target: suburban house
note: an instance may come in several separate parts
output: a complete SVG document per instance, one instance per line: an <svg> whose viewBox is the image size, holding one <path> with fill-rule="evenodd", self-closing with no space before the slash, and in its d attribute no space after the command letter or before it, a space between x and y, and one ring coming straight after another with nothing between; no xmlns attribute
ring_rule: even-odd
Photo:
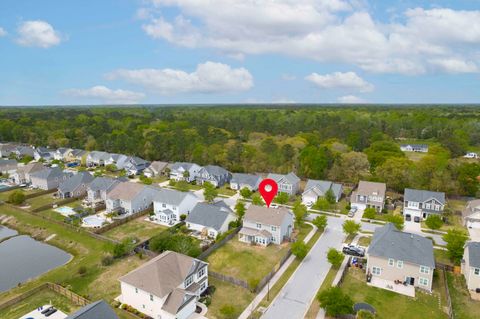
<svg viewBox="0 0 480 319"><path fill-rule="evenodd" d="M128 156L121 154L110 154L109 158L104 162L104 165L112 165L112 164L116 166L117 170L121 170L125 168L124 167L129 158Z"/></svg>
<svg viewBox="0 0 480 319"><path fill-rule="evenodd" d="M435 263L433 251L433 245L431 240L422 236L400 231L393 224L389 223L382 227L376 228L370 245L366 253L367 259L367 282L370 278L369 284L380 288L387 289L411 296L415 295L415 287L431 291L432 287L433 274L435 267ZM400 284L395 284L396 280Z"/></svg>
<svg viewBox="0 0 480 319"><path fill-rule="evenodd" d="M461 271L465 278L468 290L475 291L480 288L480 242L469 242L465 245L463 258L461 266Z"/></svg>
<svg viewBox="0 0 480 319"><path fill-rule="evenodd" d="M64 161L65 159L66 154L72 149L69 148L59 148L54 152L53 156L55 160Z"/></svg>
<svg viewBox="0 0 480 319"><path fill-rule="evenodd" d="M462 213L463 221L464 225L469 228L480 229L480 199L476 199L468 202L465 208Z"/></svg>
<svg viewBox="0 0 480 319"><path fill-rule="evenodd" d="M139 174L151 164L147 161L141 158L134 156L133 157L129 157L124 166L123 169L125 169L128 175L137 175Z"/></svg>
<svg viewBox="0 0 480 319"><path fill-rule="evenodd" d="M78 172L78 173L68 178L59 185L58 190L58 194L60 198L64 198L81 197L85 195L87 191L88 185L95 179L90 173L86 172Z"/></svg>
<svg viewBox="0 0 480 319"><path fill-rule="evenodd" d="M0 173L3 174L11 174L17 171L18 163L15 159L3 159L5 160L0 160Z"/></svg>
<svg viewBox="0 0 480 319"><path fill-rule="evenodd" d="M65 318L66 319L119 319L114 310L110 306L109 304L102 300L94 302L83 307L78 310Z"/></svg>
<svg viewBox="0 0 480 319"><path fill-rule="evenodd" d="M107 197L107 193L116 185L121 181L113 178L105 177L96 177L87 187L87 196L86 200L91 204L96 204L98 203L103 204Z"/></svg>
<svg viewBox="0 0 480 319"><path fill-rule="evenodd" d="M293 213L285 207L275 208L269 208L261 206L251 205L246 211L243 220L243 226L239 233L239 241L252 244L267 246L271 243L276 244L281 244L284 240L288 240L291 236L294 227L293 220Z"/></svg>
<svg viewBox="0 0 480 319"><path fill-rule="evenodd" d="M76 162L81 163L83 158L86 157L86 156L88 152L84 150L78 149L69 149L68 151L64 153L64 160L67 162Z"/></svg>
<svg viewBox="0 0 480 319"><path fill-rule="evenodd" d="M478 154L474 152L468 152L465 156L464 154L464 158L474 159L478 159Z"/></svg>
<svg viewBox="0 0 480 319"><path fill-rule="evenodd" d="M110 154L102 151L91 151L87 156L86 160L86 164L88 167L99 166L104 166L106 161L110 159Z"/></svg>
<svg viewBox="0 0 480 319"><path fill-rule="evenodd" d="M144 314L152 318L170 319L184 319L188 318L195 313L196 307L196 303L201 293L207 289L208 285L208 264L200 260L178 253L170 251L165 251L160 255L152 259L138 268L132 271L119 279L121 286L121 295L119 299L121 303L129 305Z"/></svg>
<svg viewBox="0 0 480 319"><path fill-rule="evenodd" d="M225 202L221 201L214 204L202 203L197 203L188 216L187 215L186 222L187 228L200 234L205 237L216 238L220 234L228 231L230 222L235 221L237 218L236 214L231 210Z"/></svg>
<svg viewBox="0 0 480 319"><path fill-rule="evenodd" d="M151 178L157 176L165 175L167 171L168 163L166 162L157 161L153 161L144 171L144 175L147 177Z"/></svg>
<svg viewBox="0 0 480 319"><path fill-rule="evenodd" d="M47 168L30 174L31 183L32 187L41 189L46 190L50 190L58 188L59 185L68 178L72 174L64 173L60 168L57 167L53 168Z"/></svg>
<svg viewBox="0 0 480 319"><path fill-rule="evenodd" d="M421 219L427 218L430 214L442 214L443 212L446 201L445 200L445 193L423 190L410 189L406 188L404 192L404 208L403 213L406 218L409 214L412 218L418 217Z"/></svg>
<svg viewBox="0 0 480 319"><path fill-rule="evenodd" d="M13 151L12 149L12 153L15 154L16 158L22 158L26 156L30 156L32 159L34 156L34 150L32 147L28 146L17 146Z"/></svg>
<svg viewBox="0 0 480 319"><path fill-rule="evenodd" d="M254 191L258 190L258 187L262 179L260 176L251 174L237 173L233 173L230 182L230 188L234 190L240 190L244 188L248 188L249 190Z"/></svg>
<svg viewBox="0 0 480 319"><path fill-rule="evenodd" d="M152 221L167 225L173 225L179 222L181 214L188 215L199 200L196 196L191 193L167 189L160 189L157 193L153 200L154 214L151 218Z"/></svg>
<svg viewBox="0 0 480 319"><path fill-rule="evenodd" d="M268 174L267 178L272 179L278 184L278 192L282 192L286 193L290 195L294 195L298 193L300 184L300 178L299 178L292 172L290 172L290 173L286 175L278 174L274 174L272 173Z"/></svg>
<svg viewBox="0 0 480 319"><path fill-rule="evenodd" d="M47 161L52 161L50 160L54 159L54 155L55 151L48 148L42 147L38 147L34 149L34 154L33 156L36 161L44 160Z"/></svg>
<svg viewBox="0 0 480 319"><path fill-rule="evenodd" d="M428 151L428 145L424 144L401 144L400 147L401 150L405 152L418 152L427 153Z"/></svg>
<svg viewBox="0 0 480 319"><path fill-rule="evenodd" d="M385 196L386 192L386 183L371 182L365 181L360 181L357 189L352 192L350 200L351 206L356 208L362 211L367 208L371 207L375 208L378 212L382 211L384 207Z"/></svg>
<svg viewBox="0 0 480 319"><path fill-rule="evenodd" d="M317 202L318 198L324 197L328 191L331 191L337 203L340 200L343 190L342 184L334 183L330 181L314 180L309 179L306 184L304 192L302 194L302 203L307 206L311 206Z"/></svg>
<svg viewBox="0 0 480 319"><path fill-rule="evenodd" d="M131 182L122 182L117 184L107 193L106 200L106 208L107 212L117 212L122 215L125 214L132 214L150 208L153 202L153 198L155 197L159 190L153 187Z"/></svg>
<svg viewBox="0 0 480 319"><path fill-rule="evenodd" d="M12 152L16 147L16 145L8 143L4 143L6 144L0 144L0 157L9 157Z"/></svg>
<svg viewBox="0 0 480 319"><path fill-rule="evenodd" d="M229 182L232 176L230 172L221 167L214 165L208 165L201 168L198 173L196 177L197 184L203 185L204 182L209 182L216 187L220 187Z"/></svg>
<svg viewBox="0 0 480 319"><path fill-rule="evenodd" d="M27 184L31 183L31 174L32 174L39 171L45 170L46 168L42 163L34 162L27 164L23 166L19 166L17 170L12 175L11 173L11 177L13 180L17 185L27 183Z"/></svg>
<svg viewBox="0 0 480 319"><path fill-rule="evenodd" d="M192 163L181 162L177 162L172 165L170 172L170 179L172 179L176 181L183 181L191 182L195 180L201 168L199 165Z"/></svg>

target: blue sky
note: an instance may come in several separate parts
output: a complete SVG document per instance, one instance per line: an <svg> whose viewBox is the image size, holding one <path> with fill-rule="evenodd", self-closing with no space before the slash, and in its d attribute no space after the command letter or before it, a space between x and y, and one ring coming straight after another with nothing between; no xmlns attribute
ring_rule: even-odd
<svg viewBox="0 0 480 319"><path fill-rule="evenodd" d="M141 103L264 103L287 102L312 103L362 102L387 103L480 103L480 4L478 0L462 1L281 0L260 2L251 0L158 0L46 1L2 0L0 4L0 105L39 105Z"/></svg>

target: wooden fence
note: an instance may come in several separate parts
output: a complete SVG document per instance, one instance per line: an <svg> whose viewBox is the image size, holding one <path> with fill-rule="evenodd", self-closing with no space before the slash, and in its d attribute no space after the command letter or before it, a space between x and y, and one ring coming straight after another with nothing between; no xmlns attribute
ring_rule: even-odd
<svg viewBox="0 0 480 319"><path fill-rule="evenodd" d="M97 234L101 234L106 232L112 229L128 222L132 220L147 214L152 211L152 207L151 206L146 209L133 214L128 216L124 218L115 220L113 223L106 225L103 227L93 230L93 232Z"/></svg>
<svg viewBox="0 0 480 319"><path fill-rule="evenodd" d="M440 270L441 268L442 276L443 274L445 293L446 293L447 307L447 313L450 319L454 319L455 318L453 310L452 303L448 286L448 282L446 273L446 269L445 266L449 266L450 265L436 264L436 268Z"/></svg>
<svg viewBox="0 0 480 319"><path fill-rule="evenodd" d="M31 209L31 211L35 213L50 209L54 208L53 207L53 205L61 206L78 200L82 198L83 197L71 197L73 198L68 198L60 200L56 202L38 207L34 209Z"/></svg>
<svg viewBox="0 0 480 319"><path fill-rule="evenodd" d="M260 280L260 281L255 288L254 291L256 293L260 292L265 286L273 277L288 259L292 254L291 250L289 249L279 262L275 265L273 270L268 274Z"/></svg>
<svg viewBox="0 0 480 319"><path fill-rule="evenodd" d="M226 275L209 270L208 273L208 275L225 282L228 282L233 284L250 290L251 289L249 285L246 281L239 279L235 278L231 276Z"/></svg>
<svg viewBox="0 0 480 319"><path fill-rule="evenodd" d="M49 190L44 190L32 193L27 194L25 195L25 199L29 199L37 197L48 194L53 193L57 191L56 189L53 189Z"/></svg>
<svg viewBox="0 0 480 319"><path fill-rule="evenodd" d="M233 232L228 235L220 241L215 243L207 249L200 254L197 258L201 260L205 260L208 256L216 250L224 245L235 236L236 236L239 231L240 231L241 227L237 227Z"/></svg>

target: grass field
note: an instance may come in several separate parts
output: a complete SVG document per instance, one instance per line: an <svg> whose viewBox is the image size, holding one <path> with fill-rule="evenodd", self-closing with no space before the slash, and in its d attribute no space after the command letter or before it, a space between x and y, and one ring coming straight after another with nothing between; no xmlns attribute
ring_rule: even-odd
<svg viewBox="0 0 480 319"><path fill-rule="evenodd" d="M371 241L371 237L360 237L358 241L358 245L362 246L363 247L367 247L369 246Z"/></svg>
<svg viewBox="0 0 480 319"><path fill-rule="evenodd" d="M453 267L453 263L450 259L446 250L434 249L434 253L435 261L443 264L452 265Z"/></svg>
<svg viewBox="0 0 480 319"><path fill-rule="evenodd" d="M42 206L50 204L52 205L59 200L53 197L53 193L49 193L51 194L47 194L36 197L26 200L26 204L30 205L30 209L35 209Z"/></svg>
<svg viewBox="0 0 480 319"><path fill-rule="evenodd" d="M212 298L212 302L208 308L207 317L211 319L222 319L237 318L250 303L253 299L255 295L248 290L238 286L215 279L216 278L209 277L209 285L215 286L216 290ZM222 313L222 308L226 306L231 306L234 308L234 312L231 317Z"/></svg>
<svg viewBox="0 0 480 319"><path fill-rule="evenodd" d="M5 201L8 199L9 195L16 191L20 191L27 195L38 193L43 191L44 190L36 189L31 189L19 188L21 189L16 189L0 193L0 201Z"/></svg>
<svg viewBox="0 0 480 319"><path fill-rule="evenodd" d="M464 277L460 274L455 274L447 272L447 278L450 294L452 301L452 305L455 316L456 319L472 319L479 318L480 308L480 302L472 300L467 289Z"/></svg>
<svg viewBox="0 0 480 319"><path fill-rule="evenodd" d="M144 220L147 216L142 216L138 218L107 231L104 235L110 238L115 239L120 241L126 238L131 237L135 237L141 241L146 240L154 236L167 229L167 227Z"/></svg>
<svg viewBox="0 0 480 319"><path fill-rule="evenodd" d="M236 194L236 191L231 189L225 185L219 188L218 189L218 193L222 195L228 196L230 197Z"/></svg>
<svg viewBox="0 0 480 319"><path fill-rule="evenodd" d="M432 295L417 290L415 299L386 290L369 286L365 282L365 276L364 272L358 269L349 269L341 286L343 292L348 294L355 302L365 302L370 304L377 310L377 318L399 319L408 318L418 318L441 319L448 318L447 314L443 312L439 305L439 297L440 292L436 291L435 287Z"/></svg>

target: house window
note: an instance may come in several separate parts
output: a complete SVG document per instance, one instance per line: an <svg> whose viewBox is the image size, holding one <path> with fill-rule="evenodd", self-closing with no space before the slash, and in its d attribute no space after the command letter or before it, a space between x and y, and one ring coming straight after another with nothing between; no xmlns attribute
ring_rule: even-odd
<svg viewBox="0 0 480 319"><path fill-rule="evenodd" d="M426 266L420 266L420 273L427 274L429 274L430 270L430 268Z"/></svg>
<svg viewBox="0 0 480 319"><path fill-rule="evenodd" d="M138 288L135 288L135 292L138 293Z"/></svg>
<svg viewBox="0 0 480 319"><path fill-rule="evenodd" d="M399 260L397 262L397 268L401 268L399 269L403 268L403 261Z"/></svg>
<svg viewBox="0 0 480 319"><path fill-rule="evenodd" d="M163 202L162 207L165 208L166 206L165 202L164 204Z"/></svg>
<svg viewBox="0 0 480 319"><path fill-rule="evenodd" d="M150 301L153 301L153 296L154 295L150 294Z"/></svg>
<svg viewBox="0 0 480 319"><path fill-rule="evenodd" d="M258 229L261 229L262 226L261 223L257 223L256 226Z"/></svg>
<svg viewBox="0 0 480 319"><path fill-rule="evenodd" d="M271 229L272 231L276 231L276 226L272 226Z"/></svg>
<svg viewBox="0 0 480 319"><path fill-rule="evenodd" d="M474 271L475 276L476 275L480 275L480 268L475 268Z"/></svg>
<svg viewBox="0 0 480 319"><path fill-rule="evenodd" d="M145 305L144 304L142 305L143 309L145 309Z"/></svg>
<svg viewBox="0 0 480 319"><path fill-rule="evenodd" d="M373 266L372 269L372 274L375 275L381 275L381 268Z"/></svg>
<svg viewBox="0 0 480 319"><path fill-rule="evenodd" d="M394 259L390 258L388 260L388 265L390 266L394 266Z"/></svg>
<svg viewBox="0 0 480 319"><path fill-rule="evenodd" d="M189 277L185 280L185 287L187 287L191 285L193 281L193 277L191 276Z"/></svg>
<svg viewBox="0 0 480 319"><path fill-rule="evenodd" d="M431 204L430 203L426 203L425 206L426 209L431 209Z"/></svg>
<svg viewBox="0 0 480 319"><path fill-rule="evenodd" d="M198 273L197 275L199 279L200 278L203 277L205 273L205 269L203 267Z"/></svg>
<svg viewBox="0 0 480 319"><path fill-rule="evenodd" d="M427 278L419 277L419 284L423 286L428 286L429 282L429 280Z"/></svg>
<svg viewBox="0 0 480 319"><path fill-rule="evenodd" d="M440 211L440 205L435 205L435 209L436 211Z"/></svg>
<svg viewBox="0 0 480 319"><path fill-rule="evenodd" d="M201 290L204 290L206 287L206 282L203 282L201 286Z"/></svg>

